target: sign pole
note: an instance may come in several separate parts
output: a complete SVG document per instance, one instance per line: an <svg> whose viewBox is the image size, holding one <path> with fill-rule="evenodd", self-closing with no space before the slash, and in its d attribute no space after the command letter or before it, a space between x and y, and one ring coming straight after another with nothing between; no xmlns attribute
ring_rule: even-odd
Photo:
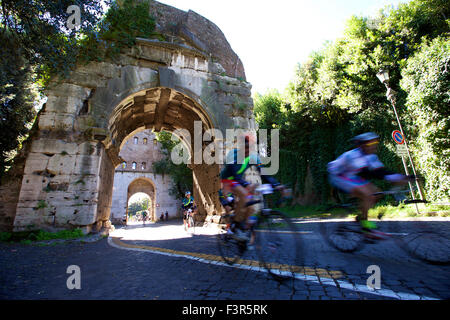
<svg viewBox="0 0 450 320"><path fill-rule="evenodd" d="M409 175L409 172L403 155L401 155L402 163L403 163L406 175ZM415 200L415 196L413 190L412 185L410 181L408 181L408 184L410 188L411 192L411 193L413 200Z"/></svg>
<svg viewBox="0 0 450 320"><path fill-rule="evenodd" d="M408 176L409 174L408 169L403 155L401 155L402 162L404 166L405 172ZM415 200L415 196L413 190L412 185L410 181L408 181L408 183L411 193L413 200ZM415 205L417 213L418 214L420 215L420 211L419 211L417 203L415 203Z"/></svg>
<svg viewBox="0 0 450 320"><path fill-rule="evenodd" d="M402 128L399 117L396 110L395 103L393 99L390 99L393 106L394 112L396 116L401 134L403 135L404 141L404 142L409 158L413 172L413 173L415 177L416 183L421 200L424 200L423 194L418 181L415 169L413 162L406 139L405 135ZM403 156L402 159L403 161Z"/></svg>

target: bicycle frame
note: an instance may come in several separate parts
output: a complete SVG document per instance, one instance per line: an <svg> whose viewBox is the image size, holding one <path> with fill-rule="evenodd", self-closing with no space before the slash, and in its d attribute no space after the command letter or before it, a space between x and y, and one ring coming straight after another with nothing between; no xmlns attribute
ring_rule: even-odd
<svg viewBox="0 0 450 320"><path fill-rule="evenodd" d="M258 203L263 203L262 208L258 210L256 223L250 226L249 231L252 235L253 239L252 244L254 243L260 265L267 269L269 274L277 280L283 281L293 276L287 276L286 272L278 269L283 266L286 267L290 263L296 262L300 255L299 249L301 245L295 231L295 227L283 213L272 209L268 207L268 202L264 195L273 193L274 189L269 185L262 185L256 190L260 195L258 200L252 201L246 204L247 206ZM231 265L237 262L244 254L248 250L249 239L245 239L236 238L234 232L228 233L233 221L234 214L230 213L223 216L226 220L226 224L225 233L218 233L218 243L221 254L225 262ZM286 228L291 232L280 233L276 230L280 222ZM261 234L256 235L256 233L261 227L265 231ZM286 239L288 244L286 251L283 244Z"/></svg>
<svg viewBox="0 0 450 320"><path fill-rule="evenodd" d="M332 227L329 231L325 230L326 228L324 224L321 224L321 232L327 242L337 249L344 252L352 252L360 249L363 242L372 243L379 241L379 240L396 239L397 237L391 234L375 231L369 233L364 231L359 224L357 225L351 226L346 222L339 222L336 227ZM406 196L402 195L412 192L408 189L402 190L398 187L394 187L389 190L377 192L372 195L382 197L389 195L393 195L396 201L406 203L426 203L426 200L407 200ZM350 204L343 204L333 207L342 207L348 210L355 209L356 201L352 201Z"/></svg>

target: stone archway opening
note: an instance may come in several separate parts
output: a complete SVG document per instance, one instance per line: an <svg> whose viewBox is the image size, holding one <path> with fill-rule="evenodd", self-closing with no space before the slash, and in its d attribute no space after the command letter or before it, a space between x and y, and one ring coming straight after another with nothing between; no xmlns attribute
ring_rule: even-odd
<svg viewBox="0 0 450 320"><path fill-rule="evenodd" d="M148 221L153 222L156 220L154 206L154 194L150 195L145 192L137 192L128 195L127 203L126 218L126 225ZM128 189L130 190L130 186Z"/></svg>
<svg viewBox="0 0 450 320"><path fill-rule="evenodd" d="M129 192L145 192L152 196L152 204L151 213L148 217L150 221L158 221L162 213L170 219L176 218L178 203L172 193L171 195L172 182L169 175L162 174L157 170L158 166L165 163L165 157L162 145L158 140L157 135L147 129L133 135L129 135L122 147L119 156L124 160L121 164L115 168L110 219L112 223L121 225L126 223L126 219L130 216L126 214L129 203L128 198L133 195ZM147 186L150 182L153 186L153 188ZM141 185L141 187L135 187L136 184Z"/></svg>
<svg viewBox="0 0 450 320"><path fill-rule="evenodd" d="M135 93L126 98L118 104L112 113L109 122L109 135L103 142L106 154L105 161L110 164L104 166L112 170L125 162L119 153L128 139L145 130L151 130L155 132L165 131L177 135L177 130L182 129L189 133L190 139L183 136L178 136L189 152L191 160L194 153L194 136L200 123L202 136L205 131L214 127L210 117L198 102L185 94L173 89L162 87L157 87ZM193 185L191 189L199 209L198 221L204 219L207 215L212 213L216 205L215 200L215 195L218 189L219 183L218 177L219 171L219 165L195 164L191 162L188 166L192 171ZM113 185L106 180L113 175L105 174L105 181L101 181L105 188L104 192L99 193L99 203L109 203L112 193L109 189ZM160 214L155 207L151 215L153 222L157 220ZM157 193L158 186L156 182L153 190L153 194ZM203 142L198 151L203 152L204 147ZM108 213L104 211L104 217L109 218ZM144 180L138 178L137 181L142 184ZM158 206L157 202L153 196L153 203ZM127 195L130 196L130 190Z"/></svg>
<svg viewBox="0 0 450 320"><path fill-rule="evenodd" d="M147 90L143 90L131 95L123 100L115 107L109 120L108 128L110 135L104 142L107 152L110 157L113 164L118 165L121 161L119 154L120 150L125 142L127 137L145 129L150 129L156 132L164 131L173 132L179 129L186 129L193 138L195 122L201 122L202 126L202 133L207 130L214 128L213 123L209 116L202 106L192 98L176 90L163 87L158 87ZM184 141L188 146L192 152L191 141Z"/></svg>

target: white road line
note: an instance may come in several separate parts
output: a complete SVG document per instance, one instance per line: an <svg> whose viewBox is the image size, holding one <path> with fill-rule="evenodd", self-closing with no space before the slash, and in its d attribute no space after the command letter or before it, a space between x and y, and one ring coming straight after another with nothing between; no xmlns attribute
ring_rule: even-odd
<svg viewBox="0 0 450 320"><path fill-rule="evenodd" d="M401 292L397 292L387 289L372 289L367 286L356 284L354 284L340 280L335 280L327 278L319 278L316 276L308 275L300 273L295 273L295 278L299 280L338 287L349 290L392 298L403 300L441 300L436 298L424 296L420 296L413 294ZM173 257L183 258L203 263L208 264L258 272L269 273L265 268L240 264L228 265L227 263L213 260L209 260L189 255L172 253L148 249L123 247L114 243L111 237L108 237L108 244L113 247L124 250L143 252L148 252ZM286 271L277 271L282 275L291 275L291 273Z"/></svg>
<svg viewBox="0 0 450 320"><path fill-rule="evenodd" d="M311 234L315 232L311 231L294 231L276 230L255 230L255 232L272 233L280 233L293 234L291 233L300 234Z"/></svg>

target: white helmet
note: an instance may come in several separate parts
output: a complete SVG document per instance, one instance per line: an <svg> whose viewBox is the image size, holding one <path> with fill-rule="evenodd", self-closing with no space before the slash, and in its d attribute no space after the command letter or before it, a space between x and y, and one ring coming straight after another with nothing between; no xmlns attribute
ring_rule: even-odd
<svg viewBox="0 0 450 320"><path fill-rule="evenodd" d="M372 132L368 132L355 136L356 137L352 138L352 142L353 142L358 145L372 140L379 139L379 137L376 133Z"/></svg>

